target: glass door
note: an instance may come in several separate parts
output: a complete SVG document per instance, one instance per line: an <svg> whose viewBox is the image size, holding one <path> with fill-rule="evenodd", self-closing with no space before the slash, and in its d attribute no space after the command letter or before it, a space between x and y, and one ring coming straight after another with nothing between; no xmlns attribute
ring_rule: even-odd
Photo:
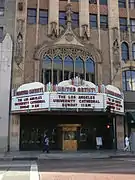
<svg viewBox="0 0 135 180"><path fill-rule="evenodd" d="M22 128L20 134L20 150L41 150L42 148L43 141L44 131L46 131L42 128L37 128L39 127L35 128L36 127L32 128L28 127L30 128Z"/></svg>

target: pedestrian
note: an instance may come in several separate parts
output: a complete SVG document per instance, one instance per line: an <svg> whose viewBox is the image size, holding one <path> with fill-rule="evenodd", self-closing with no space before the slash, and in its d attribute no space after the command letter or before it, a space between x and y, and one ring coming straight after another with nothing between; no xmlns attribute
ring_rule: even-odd
<svg viewBox="0 0 135 180"><path fill-rule="evenodd" d="M47 151L45 152L48 153L49 153L49 139L47 135L45 133L43 143L43 152Z"/></svg>
<svg viewBox="0 0 135 180"><path fill-rule="evenodd" d="M124 151L130 151L130 144L129 139L127 135L125 135L125 144Z"/></svg>

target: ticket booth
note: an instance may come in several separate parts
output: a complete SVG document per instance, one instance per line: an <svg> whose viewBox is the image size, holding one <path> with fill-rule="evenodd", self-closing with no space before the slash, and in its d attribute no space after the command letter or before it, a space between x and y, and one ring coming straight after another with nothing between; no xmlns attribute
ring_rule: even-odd
<svg viewBox="0 0 135 180"><path fill-rule="evenodd" d="M77 146L78 148L77 141L77 130L79 126L80 128L80 125L78 124L60 124L59 127L61 127L62 131L62 150L65 151L77 151Z"/></svg>

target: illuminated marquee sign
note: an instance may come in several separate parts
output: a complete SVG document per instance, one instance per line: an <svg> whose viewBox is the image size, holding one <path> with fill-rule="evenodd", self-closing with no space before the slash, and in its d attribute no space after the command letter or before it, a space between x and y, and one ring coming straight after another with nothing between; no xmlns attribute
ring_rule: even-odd
<svg viewBox="0 0 135 180"><path fill-rule="evenodd" d="M56 89L57 92L64 93L68 93L66 92L73 93L96 93L96 88L81 87L73 87L75 86L71 87L66 87L58 86Z"/></svg>
<svg viewBox="0 0 135 180"><path fill-rule="evenodd" d="M50 96L50 108L85 108L94 109L92 108L102 109L103 107L103 96L102 94L90 95L77 95L63 94L51 93Z"/></svg>
<svg viewBox="0 0 135 180"><path fill-rule="evenodd" d="M97 86L94 84L90 82L83 80L81 80L77 77L72 80L68 80L61 82L57 85L54 86L50 83L45 86L41 83L37 82L26 84L23 85L18 88L16 92L16 95L12 97L12 111L15 112L22 112L20 111L26 112L29 110L36 111L41 110L39 111L43 111L46 109L51 109L51 110L55 109L59 110L60 109L75 109L73 110L80 109L84 109L96 111L101 111L105 110L107 106L110 106L112 111L115 113L120 112L118 113L123 113L124 111L124 103L123 96L119 89L117 87L110 85L105 86L103 85Z"/></svg>
<svg viewBox="0 0 135 180"><path fill-rule="evenodd" d="M105 95L106 99L106 106L110 106L111 107L111 111L114 112L119 112L123 113L124 111L124 103L123 96L119 89L118 88L111 85L107 85L106 88L106 97Z"/></svg>
<svg viewBox="0 0 135 180"><path fill-rule="evenodd" d="M123 99L113 97L109 95L107 95L106 98L106 106L110 106L113 113L114 112L124 112L124 104Z"/></svg>
<svg viewBox="0 0 135 180"><path fill-rule="evenodd" d="M34 83L25 84L19 87L16 92L16 96L20 97L23 96L29 96L43 94L45 90L45 88L43 84L38 82L34 82Z"/></svg>
<svg viewBox="0 0 135 180"><path fill-rule="evenodd" d="M16 96L12 97L12 111L26 111L35 110L33 111L44 109L49 107L49 94L44 92L44 85L42 83L37 82L33 83L25 84L19 87L16 93Z"/></svg>
<svg viewBox="0 0 135 180"><path fill-rule="evenodd" d="M26 96L30 95L34 95L32 94L36 95L35 94L43 93L44 92L43 88L37 88L33 89L21 91L16 92L16 96L25 96L28 95Z"/></svg>
<svg viewBox="0 0 135 180"><path fill-rule="evenodd" d="M12 111L24 111L33 110L44 109L49 107L49 95L48 93L44 93L43 95L32 96L28 97L16 97L16 96L12 98Z"/></svg>

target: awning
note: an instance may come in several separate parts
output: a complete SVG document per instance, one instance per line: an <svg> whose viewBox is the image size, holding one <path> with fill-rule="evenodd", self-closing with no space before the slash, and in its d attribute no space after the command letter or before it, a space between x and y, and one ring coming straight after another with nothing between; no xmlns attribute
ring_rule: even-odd
<svg viewBox="0 0 135 180"><path fill-rule="evenodd" d="M135 111L131 112L126 112L126 118L129 124L130 123L135 123Z"/></svg>

